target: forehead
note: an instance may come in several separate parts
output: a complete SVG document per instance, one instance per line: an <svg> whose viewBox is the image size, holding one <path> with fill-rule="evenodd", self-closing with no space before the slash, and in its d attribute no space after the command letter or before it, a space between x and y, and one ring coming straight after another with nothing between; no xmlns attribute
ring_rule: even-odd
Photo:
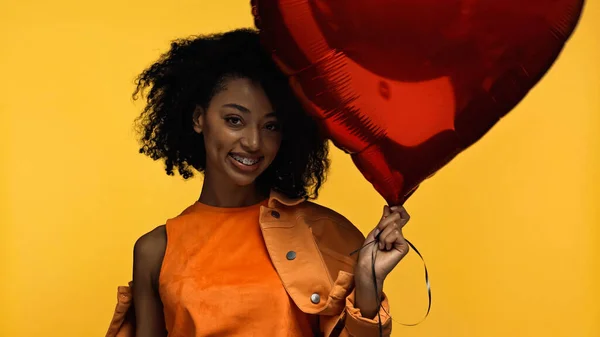
<svg viewBox="0 0 600 337"><path fill-rule="evenodd" d="M228 104L235 104L240 105L248 109L251 113L264 115L272 113L274 109L267 95L261 85L247 78L236 78L227 80L223 84L223 89L218 92L211 100L210 105L219 108Z"/></svg>

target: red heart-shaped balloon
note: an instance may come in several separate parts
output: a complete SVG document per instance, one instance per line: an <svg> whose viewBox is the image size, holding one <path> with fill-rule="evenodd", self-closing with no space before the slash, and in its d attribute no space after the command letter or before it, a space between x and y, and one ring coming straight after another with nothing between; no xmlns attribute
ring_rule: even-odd
<svg viewBox="0 0 600 337"><path fill-rule="evenodd" d="M320 121L335 145L351 154L356 166L390 204L402 204L421 182L483 136L502 117L517 105L550 68L575 28L583 8L583 0L438 0L252 0L253 14L265 46L272 51L273 58L289 77L291 85L309 112Z"/></svg>

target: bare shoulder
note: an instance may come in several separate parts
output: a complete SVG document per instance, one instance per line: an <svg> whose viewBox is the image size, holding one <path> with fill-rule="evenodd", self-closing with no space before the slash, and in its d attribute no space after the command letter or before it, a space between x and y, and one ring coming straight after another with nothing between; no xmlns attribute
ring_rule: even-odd
<svg viewBox="0 0 600 337"><path fill-rule="evenodd" d="M134 246L134 265L136 264L144 269L152 271L158 271L162 263L165 254L167 243L167 234L165 225L161 225L149 232L141 236L136 242Z"/></svg>

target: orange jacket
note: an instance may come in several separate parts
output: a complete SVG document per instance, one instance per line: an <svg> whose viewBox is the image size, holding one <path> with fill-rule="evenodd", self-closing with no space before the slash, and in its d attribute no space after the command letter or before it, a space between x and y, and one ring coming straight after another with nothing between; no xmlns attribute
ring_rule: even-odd
<svg viewBox="0 0 600 337"><path fill-rule="evenodd" d="M287 292L299 309L308 314L319 315L320 329L325 337L362 337L379 336L378 318L370 319L361 316L360 311L354 307L354 287L353 272L357 257L348 255L364 243L364 235L344 217L329 209L302 199L290 199L273 191L267 207L262 207L259 220L266 246L272 261ZM130 281L129 286L118 287L117 305L107 333L105 337L135 337L135 323L131 289L133 285ZM380 312L383 328L383 336L389 337L391 333L391 322L388 302L384 295ZM288 262L286 255L290 251L297 253L293 269ZM322 294L319 302L313 304L314 294Z"/></svg>

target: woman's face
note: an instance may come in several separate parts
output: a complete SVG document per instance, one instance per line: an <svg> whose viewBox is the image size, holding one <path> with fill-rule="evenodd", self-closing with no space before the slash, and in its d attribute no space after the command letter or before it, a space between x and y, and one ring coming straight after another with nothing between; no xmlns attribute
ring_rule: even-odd
<svg viewBox="0 0 600 337"><path fill-rule="evenodd" d="M251 184L266 170L276 157L282 141L280 125L274 110L266 94L260 85L253 82L248 79L243 78L227 80L225 84L225 89L220 91L212 98L206 111L199 110L195 115L194 128L196 132L203 134L206 150L206 160L205 175L211 179L216 179L220 183L232 183L238 186L246 186Z"/></svg>

